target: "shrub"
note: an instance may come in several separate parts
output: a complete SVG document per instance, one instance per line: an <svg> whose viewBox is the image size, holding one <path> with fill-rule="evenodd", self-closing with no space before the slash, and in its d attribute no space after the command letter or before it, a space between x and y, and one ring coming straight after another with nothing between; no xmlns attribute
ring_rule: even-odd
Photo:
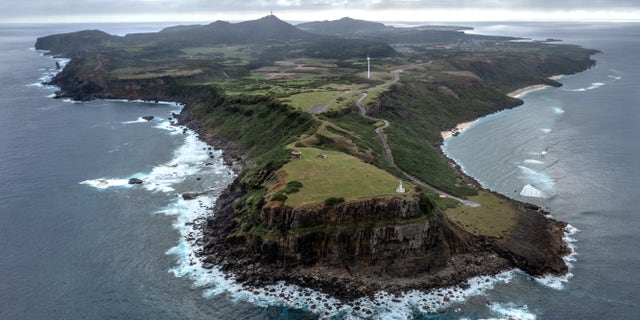
<svg viewBox="0 0 640 320"><path fill-rule="evenodd" d="M324 204L327 206L332 206L345 202L345 199L342 197L336 198L338 197L332 197L325 199Z"/></svg>
<svg viewBox="0 0 640 320"><path fill-rule="evenodd" d="M283 191L280 191L278 192L272 196L271 200L274 201L276 201L285 202L288 198Z"/></svg>
<svg viewBox="0 0 640 320"><path fill-rule="evenodd" d="M294 193L299 192L300 188L304 187L303 186L303 184L301 182L297 181L289 181L286 186L282 191L285 193L290 194Z"/></svg>

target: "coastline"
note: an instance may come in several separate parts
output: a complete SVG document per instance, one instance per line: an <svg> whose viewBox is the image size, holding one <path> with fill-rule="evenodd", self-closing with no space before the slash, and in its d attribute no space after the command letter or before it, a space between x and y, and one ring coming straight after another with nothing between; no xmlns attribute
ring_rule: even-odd
<svg viewBox="0 0 640 320"><path fill-rule="evenodd" d="M207 255L202 255L200 246L212 238L194 239L198 248L193 254L199 258L189 262L190 266L197 266L179 275L185 277L192 278L196 275L215 273L220 275L218 279L231 279L232 284L226 283L214 283L214 288L204 290L217 294L228 292L223 287L231 287L236 291L227 293L241 295L257 304L264 303L265 296L271 299L274 286L282 288L280 292L291 292L291 287L302 293L311 291L327 298L327 293L342 290L338 303L342 303L346 300L356 304L343 304L353 311L360 301L366 300L379 306L378 297L384 294L390 296L382 302L391 305L397 304L398 296L435 296L436 301L422 300L421 304L429 306L423 310L435 311L444 308L460 298L464 291L477 279L491 279L495 281L501 280L502 270L512 270L516 265L527 272L536 268L532 261L539 261L547 256L538 248L520 246L524 242L534 243L527 236L543 241L551 240L562 223L542 223L543 218L529 217L530 221L525 221L514 235L515 245L511 246L503 243L491 243L484 239L473 239L473 250L490 250L494 253L471 256L459 256L459 266L467 265L484 269L476 273L464 274L464 270L449 267L440 274L427 275L422 284L415 283L413 279L398 279L397 283L382 281L378 290L360 286L364 284L348 270L348 274L333 274L317 268L313 268L301 273L281 268L275 269L234 259L238 254L220 254L223 260L213 260ZM179 123L196 132L198 139L217 149L221 149L225 164L233 166L236 173L242 169L245 159L232 142L212 135L190 111L193 101L183 100L183 107L178 116ZM273 299L280 300L280 304L303 309L317 314L315 307L292 305L285 294L284 301L273 295ZM211 220L198 220L191 222L197 229L211 227ZM216 207L223 202L227 191L233 192L234 183L230 183L216 203ZM562 274L564 270L560 265L554 264L551 274ZM442 292L450 292L452 287L456 294L446 299L442 299ZM529 212L538 208L529 208L520 203L521 209ZM209 212L213 217L222 215L217 209ZM462 126L464 130L476 121L471 121ZM551 247L562 249L555 243L548 241ZM526 230L541 230L530 235ZM235 197L231 196L228 200L234 201ZM498 279L491 278L498 273ZM102 99L98 95L92 99ZM330 299L335 299L335 295L330 295ZM368 313L358 313L365 317ZM322 302L329 300L322 297ZM161 94L160 98L168 96Z"/></svg>
<svg viewBox="0 0 640 320"><path fill-rule="evenodd" d="M442 131L441 134L443 140L449 138L453 136L456 136L477 122L480 118L474 120L457 124L453 129L446 131Z"/></svg>
<svg viewBox="0 0 640 320"><path fill-rule="evenodd" d="M563 288L563 283L567 283L572 276L571 270L577 254L573 236L580 231L569 223L562 221L557 221L563 225L562 230L562 242L566 249L562 258L568 270L564 273L559 275L547 275L538 277L534 277L537 282L554 289L559 290ZM473 183L481 188L486 188L483 183L466 171L465 168L446 152L445 148L446 144L446 140L456 136L473 125L477 123L482 119L493 114L489 114L470 121L461 123L451 130L441 132L443 139L440 145L440 152L450 163L454 167L463 175L470 179ZM541 84L537 84L521 88L507 94L509 97L521 99L528 93L552 87L551 85ZM513 199L508 196L492 191L500 196L513 202L536 207L536 206L528 203ZM536 210L544 215L546 219L553 220L551 213L540 208ZM569 75L560 74L549 77L548 79L557 81Z"/></svg>
<svg viewBox="0 0 640 320"><path fill-rule="evenodd" d="M444 145L444 140L457 135L461 133L476 123L481 119L489 115L485 115L470 121L460 123L456 125L451 130L441 131L441 135ZM508 96L513 98L520 99L528 93L548 88L554 86L547 84L536 84L523 87L515 90L506 94ZM567 76L563 74L559 74L548 77L549 80L557 81Z"/></svg>

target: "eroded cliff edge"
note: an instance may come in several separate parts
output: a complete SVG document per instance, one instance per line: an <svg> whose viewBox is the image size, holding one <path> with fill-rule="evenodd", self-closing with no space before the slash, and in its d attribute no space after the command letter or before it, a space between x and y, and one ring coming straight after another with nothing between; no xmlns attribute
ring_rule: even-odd
<svg viewBox="0 0 640 320"><path fill-rule="evenodd" d="M205 262L220 265L223 270L235 274L238 280L249 286L258 286L283 281L320 290L344 299L353 299L373 294L382 290L394 293L415 289L427 290L432 288L463 284L469 277L494 274L517 267L532 275L560 275L568 270L561 257L569 253L566 245L562 240L564 223L549 219L529 205L513 202L512 204L520 213L516 227L501 238L477 237L463 230L436 209L432 201L422 195L409 200L394 198L377 198L328 206L313 206L296 209L284 206L262 207L258 223L265 228L260 232L243 232L232 205L242 193L242 183L236 180L218 200L214 212L204 227L204 249L201 254Z"/></svg>
<svg viewBox="0 0 640 320"><path fill-rule="evenodd" d="M106 98L174 101L186 104L178 120L200 133L200 138L223 150L227 163L235 166L239 176L220 198L204 228L202 259L210 265L217 264L249 286L285 281L321 290L345 299L357 298L381 290L396 292L412 289L425 289L463 283L469 277L517 267L532 275L559 275L568 270L561 258L569 252L562 240L564 223L548 219L537 207L501 198L516 214L512 226L495 237L473 234L446 215L447 206L439 202L438 196L418 191L413 198L375 197L333 205L313 205L294 208L269 198L264 186L289 159L289 146L298 142L305 146L344 151L367 163L389 171L373 131L375 125L348 106L336 112L316 117L282 102L276 95L252 93L266 86L292 94L326 86L325 80L315 84L304 79L294 91L289 81L279 83L264 81L258 85L250 76L261 66L278 67L279 52L270 52L259 61L229 66L214 53L197 61L178 47L168 50L161 46L150 45L143 51L133 50L139 44L89 32L82 33L98 40L90 44L73 34L53 38L82 40L78 45L62 43L59 47L41 42L39 49L55 50L73 59L52 82L61 88L57 96L85 100ZM486 51L459 47L450 51L425 46L408 58L395 58L386 68L410 64L399 83L393 85L368 107L369 113L390 120L394 125L386 131L397 162L403 169L460 196L467 196L478 191L437 152L439 132L461 122L517 105L521 102L503 95L514 87L543 82L552 74L578 72L594 64L590 57L595 51L572 47L503 43L496 47L493 40L485 43ZM329 79L337 85L358 83L366 87L372 84L354 73L355 55L331 62L340 67L331 70L340 76ZM500 52L502 46L512 46L516 51ZM284 57L295 50L284 48Z"/></svg>

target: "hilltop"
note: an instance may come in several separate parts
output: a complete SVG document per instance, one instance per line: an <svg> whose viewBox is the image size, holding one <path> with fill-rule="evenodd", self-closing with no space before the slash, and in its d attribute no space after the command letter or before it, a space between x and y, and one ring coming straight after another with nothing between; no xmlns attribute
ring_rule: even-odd
<svg viewBox="0 0 640 320"><path fill-rule="evenodd" d="M224 158L239 174L216 203L215 212L203 226L201 257L209 268L216 266L234 275L247 286L284 281L314 288L349 299L384 290L395 292L458 284L475 275L492 274L515 266L535 276L564 274L567 270L562 258L569 250L562 240L564 223L547 218L538 207L508 199L483 189L454 166L440 153L441 131L453 128L456 124L523 103L505 94L531 84L561 85L548 77L555 74L570 74L590 68L595 51L569 45L513 42L511 37L468 35L456 28L392 28L378 23L345 19L294 26L271 16L241 23L215 22L208 25L176 26L154 33L113 36L96 30L42 37L37 41L36 48L73 59L50 83L61 87L57 95L82 100L112 98L176 101L186 104L178 119L198 132L201 139L224 150ZM407 192L395 191L401 179ZM371 59L371 74L367 73L367 54Z"/></svg>

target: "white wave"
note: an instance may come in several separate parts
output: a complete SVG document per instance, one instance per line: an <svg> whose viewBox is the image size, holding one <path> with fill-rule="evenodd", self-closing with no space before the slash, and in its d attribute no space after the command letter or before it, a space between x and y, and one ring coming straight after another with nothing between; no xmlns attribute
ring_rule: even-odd
<svg viewBox="0 0 640 320"><path fill-rule="evenodd" d="M563 108L559 107L554 107L553 109L554 113L559 114L557 115L564 114L565 112L565 110Z"/></svg>
<svg viewBox="0 0 640 320"><path fill-rule="evenodd" d="M569 91L578 92L583 92L591 90L597 89L605 85L605 83L599 82L593 82L589 87L583 88L573 89Z"/></svg>
<svg viewBox="0 0 640 320"><path fill-rule="evenodd" d="M87 180L78 183L81 184L88 185L95 188L100 189L105 189L113 187L125 187L132 186L128 184L129 179L123 179L117 178L113 179L103 178Z"/></svg>
<svg viewBox="0 0 640 320"><path fill-rule="evenodd" d="M576 249L575 243L577 240L573 236L580 231L580 230L568 224L564 231L563 241L567 244L571 252L568 256L563 257L564 263L568 266L569 270L567 273L561 276L553 276L537 277L536 280L539 283L548 287L558 290L562 290L564 287L564 283L568 283L569 279L573 277L571 270L574 266L573 267L573 262L577 260L576 256L578 255Z"/></svg>
<svg viewBox="0 0 640 320"><path fill-rule="evenodd" d="M156 128L169 131L170 134L175 135L181 134L188 133L188 131L185 127L179 126L174 125L171 121L165 120L166 121L161 121L154 127Z"/></svg>
<svg viewBox="0 0 640 320"><path fill-rule="evenodd" d="M548 128L541 128L543 129L539 129L544 133L548 133L552 132L552 129Z"/></svg>
<svg viewBox="0 0 640 320"><path fill-rule="evenodd" d="M509 283L516 271L509 271L501 273L493 277L485 276L475 277L467 281L468 286L464 288L457 286L438 289L428 292L413 290L397 295L384 292L377 292L372 298L368 297L345 303L327 294L293 285L288 285L282 282L261 288L249 288L237 284L233 278L226 278L222 272L215 266L210 270L200 268L200 262L190 259L183 262L180 267L171 271L177 276L188 277L194 281L196 287L209 287L204 290L203 296L208 298L221 294L227 294L237 301L247 302L260 306L284 306L304 310L315 314L322 318L332 318L337 317L352 318L399 319L407 319L418 313L427 314L441 311L457 303L462 303L470 297L482 295L499 283ZM169 253L180 252L187 247L181 245Z"/></svg>
<svg viewBox="0 0 640 320"><path fill-rule="evenodd" d="M520 307L512 303L502 304L496 303L492 303L490 306L491 311L500 316L500 319L521 320L536 320L537 316L529 311L527 305L524 305Z"/></svg>
<svg viewBox="0 0 640 320"><path fill-rule="evenodd" d="M62 58L51 58L60 65L60 69L53 68L49 69L43 69L44 73L38 80L40 80L35 83L29 84L26 86L34 86L44 88L51 88L58 89L54 86L43 84L50 81L69 63L70 59Z"/></svg>
<svg viewBox="0 0 640 320"><path fill-rule="evenodd" d="M528 184L523 187L523 188L520 193L520 195L525 197L542 198L548 198L548 195L546 194L542 191L536 188L529 184Z"/></svg>
<svg viewBox="0 0 640 320"><path fill-rule="evenodd" d="M456 303L461 303L470 297L482 295L499 283L509 283L515 274L515 270L504 272L492 277L488 276L475 277L467 281L467 286L458 286L443 288L428 292L423 292L414 290L398 295L380 292L371 298L362 298L346 303L330 295L307 288L287 284L283 282L259 288L247 287L236 282L235 278L222 272L218 266L208 266L204 269L204 264L195 254L203 249L196 241L203 236L201 229L194 226L193 222L201 224L210 213L215 197L211 195L203 195L194 200L185 200L178 196L175 201L160 212L164 214L177 217L172 226L181 234L179 242L176 246L169 249L165 254L177 256L177 265L169 270L174 276L190 279L193 283L193 287L202 289L203 297L210 298L224 293L235 301L251 303L260 307L281 306L308 311L322 318L330 318L334 317L347 318L404 319L410 318L417 312L426 314L440 311ZM216 161L216 168L223 168L222 161L219 157Z"/></svg>
<svg viewBox="0 0 640 320"><path fill-rule="evenodd" d="M204 166L206 161L210 159L209 155L204 151L208 146L197 138L193 132L187 131L189 134L186 135L184 144L175 151L173 160L165 164L154 167L151 171L145 178L144 188L150 191L173 192L174 190L173 186L185 180L188 176L193 175L201 171ZM216 151L216 154L220 155L220 151ZM182 133L182 128L177 127Z"/></svg>
<svg viewBox="0 0 640 320"><path fill-rule="evenodd" d="M623 78L621 76L609 75L608 77L615 80L619 80Z"/></svg>
<svg viewBox="0 0 640 320"><path fill-rule="evenodd" d="M539 160L533 159L525 159L523 162L523 163L528 164L533 164L540 165L544 164L544 162Z"/></svg>
<svg viewBox="0 0 640 320"><path fill-rule="evenodd" d="M554 180L542 171L537 171L533 169L529 168L525 166L519 165L518 167L521 171L522 175L520 177L531 185L535 186L543 191L551 191L555 188L555 184Z"/></svg>
<svg viewBox="0 0 640 320"><path fill-rule="evenodd" d="M142 123L149 122L148 120L144 119L141 117L140 117L136 120L130 121L125 121L120 123L123 124L129 124Z"/></svg>

